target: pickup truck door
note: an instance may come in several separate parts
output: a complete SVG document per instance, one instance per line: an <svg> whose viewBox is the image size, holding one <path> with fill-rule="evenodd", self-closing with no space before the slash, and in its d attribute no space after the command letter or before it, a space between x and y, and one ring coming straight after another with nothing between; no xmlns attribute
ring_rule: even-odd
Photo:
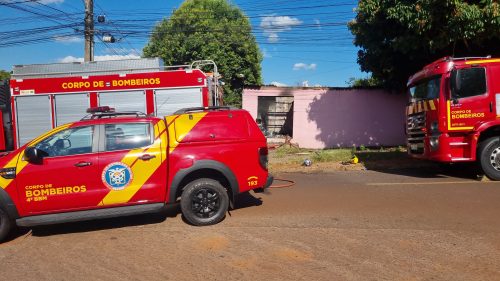
<svg viewBox="0 0 500 281"><path fill-rule="evenodd" d="M104 137L101 143L98 168L103 188L107 192L100 202L100 206L128 205L161 202L165 200L167 174L166 161L166 153L161 152L166 149L162 143L161 134L165 135L164 123L161 121L155 124L151 122L123 123L102 124L100 129ZM159 129L162 125L163 130Z"/></svg>
<svg viewBox="0 0 500 281"><path fill-rule="evenodd" d="M48 213L91 208L96 206L102 196L102 192L99 188L100 179L98 175L97 148L96 126L83 126L81 127L64 127L49 134L34 145L35 148L48 154L42 158L40 163L29 163L24 157L20 157L17 164L16 184L20 198L24 201L23 205L26 211L31 214Z"/></svg>

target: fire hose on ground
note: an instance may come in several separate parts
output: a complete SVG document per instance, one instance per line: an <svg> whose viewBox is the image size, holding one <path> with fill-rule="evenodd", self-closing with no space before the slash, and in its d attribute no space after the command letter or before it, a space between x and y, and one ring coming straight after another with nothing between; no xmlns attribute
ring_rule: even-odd
<svg viewBox="0 0 500 281"><path fill-rule="evenodd" d="M276 185L272 185L268 188L285 188L290 187L296 184L295 183L295 182L291 180L285 179L275 178L274 181L285 182L287 182L284 184Z"/></svg>

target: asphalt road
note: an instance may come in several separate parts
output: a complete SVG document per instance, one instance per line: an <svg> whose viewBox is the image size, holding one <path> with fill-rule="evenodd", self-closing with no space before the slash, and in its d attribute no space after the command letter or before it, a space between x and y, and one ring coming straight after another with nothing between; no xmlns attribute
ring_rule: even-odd
<svg viewBox="0 0 500 281"><path fill-rule="evenodd" d="M387 171L356 171L314 174L283 174L278 176L296 181L296 185L290 188L272 189L270 194L251 194L242 197L238 205L222 223L208 227L192 227L182 220L178 206L174 206L161 215L141 216L37 228L32 231L25 230L0 247L0 280L500 280L500 183L477 180L463 172L445 175L432 171L391 170Z"/></svg>

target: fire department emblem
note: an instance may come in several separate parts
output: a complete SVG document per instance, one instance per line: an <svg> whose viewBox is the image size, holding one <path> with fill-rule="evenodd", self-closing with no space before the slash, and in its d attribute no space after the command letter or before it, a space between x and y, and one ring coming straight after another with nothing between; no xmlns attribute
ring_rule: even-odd
<svg viewBox="0 0 500 281"><path fill-rule="evenodd" d="M109 188L113 190L123 190L129 185L133 178L132 170L125 164L121 162L115 162L110 164L105 167L102 173L102 182Z"/></svg>

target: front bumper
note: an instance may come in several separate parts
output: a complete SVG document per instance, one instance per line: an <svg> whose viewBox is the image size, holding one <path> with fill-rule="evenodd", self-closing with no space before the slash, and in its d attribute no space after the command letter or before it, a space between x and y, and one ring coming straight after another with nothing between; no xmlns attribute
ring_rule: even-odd
<svg viewBox="0 0 500 281"><path fill-rule="evenodd" d="M440 135L438 138L439 145L437 149L432 149L430 143L431 137L427 136L424 139L423 143L420 144L419 149L421 149L420 153L414 153L409 144L408 145L408 152L410 156L414 158L440 162L460 162L475 161L476 157L477 136L474 134L468 134L458 135L460 134L451 135L446 133Z"/></svg>

